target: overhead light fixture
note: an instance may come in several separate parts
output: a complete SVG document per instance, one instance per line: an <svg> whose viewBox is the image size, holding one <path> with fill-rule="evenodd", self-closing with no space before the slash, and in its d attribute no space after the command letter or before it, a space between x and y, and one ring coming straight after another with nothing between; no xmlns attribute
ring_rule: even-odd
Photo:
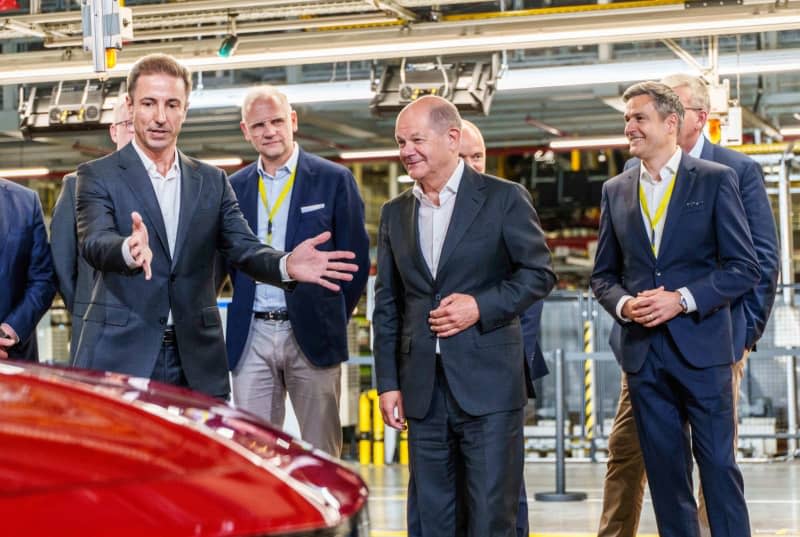
<svg viewBox="0 0 800 537"><path fill-rule="evenodd" d="M552 135L557 136L563 136L565 133L559 129L539 120L536 119L529 115L526 115L525 120L526 123L534 127L544 131Z"/></svg>
<svg viewBox="0 0 800 537"><path fill-rule="evenodd" d="M7 178L20 178L44 176L51 174L49 168L43 167L30 167L28 168L20 168L0 169L0 177Z"/></svg>
<svg viewBox="0 0 800 537"><path fill-rule="evenodd" d="M785 127L780 129L780 134L783 136L800 136L800 126L793 126L791 127Z"/></svg>
<svg viewBox="0 0 800 537"><path fill-rule="evenodd" d="M203 162L210 165L220 167L235 167L240 166L243 162L242 158L236 157L218 157L216 158L210 158L198 159Z"/></svg>
<svg viewBox="0 0 800 537"><path fill-rule="evenodd" d="M385 158L385 159L398 158L399 156L399 149L397 148L390 149L391 148L377 149L353 151L342 151L339 155L342 160L361 160Z"/></svg>
<svg viewBox="0 0 800 537"><path fill-rule="evenodd" d="M373 96L368 79L351 81L310 83L300 84L275 85L275 88L286 96L291 105L326 102L368 101ZM193 90L189 98L189 110L232 107L237 108L241 106L249 87L235 87L233 88L209 89Z"/></svg>
<svg viewBox="0 0 800 537"><path fill-rule="evenodd" d="M239 43L239 39L236 33L236 19L234 15L228 17L228 33L223 39L218 50L218 56L222 58L229 58L234 55Z"/></svg>
<svg viewBox="0 0 800 537"><path fill-rule="evenodd" d="M630 141L624 136L599 136L597 137L573 138L564 138L550 141L549 147L554 150L561 149L601 148L628 146Z"/></svg>

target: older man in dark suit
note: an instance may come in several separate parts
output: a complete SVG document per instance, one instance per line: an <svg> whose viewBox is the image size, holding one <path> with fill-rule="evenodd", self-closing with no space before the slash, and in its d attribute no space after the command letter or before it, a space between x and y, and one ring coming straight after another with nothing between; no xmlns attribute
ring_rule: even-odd
<svg viewBox="0 0 800 537"><path fill-rule="evenodd" d="M678 96L666 85L648 81L629 88L622 97L626 104L625 131L632 152L642 163L604 183L597 254L590 284L601 305L618 320L610 344L627 378L633 411L661 537L698 537L699 528L692 486L692 452L704 484L712 535L716 537L745 537L751 535L742 479L733 454L734 416L731 367L735 359L731 304L753 287L759 276L759 268L734 174L730 168L684 155L676 142L685 110Z"/></svg>
<svg viewBox="0 0 800 537"><path fill-rule="evenodd" d="M462 123L456 108L443 98L427 96L407 106L397 117L395 134L403 163L416 186L384 205L379 228L378 261L374 317L376 372L382 415L387 425L402 430L408 417L410 456L414 468L422 534L454 536L457 510L456 469L459 460L463 462L468 531L470 536L509 537L514 536L523 461L522 408L527 401L520 316L535 300L546 297L556 280L550 266L550 255L528 194L520 185L475 172L458 157Z"/></svg>
<svg viewBox="0 0 800 537"><path fill-rule="evenodd" d="M36 325L50 306L55 293L55 280L53 271L51 253L44 224L41 204L35 191L0 178L0 279L4 287L0 295L0 357L33 361L38 361Z"/></svg>
<svg viewBox="0 0 800 537"><path fill-rule="evenodd" d="M192 80L187 69L165 54L153 54L136 61L129 74L127 99L136 133L133 142L118 152L78 167L77 198L78 237L82 256L98 271L76 355L76 366L116 371L188 387L219 397L229 396L228 368L220 315L217 307L214 271L217 251L240 270L259 280L282 286L291 286L293 281L316 283L335 291L339 287L329 279L350 279L357 266L336 260L353 257L353 253L316 250L329 239L329 231L303 242L289 255L264 246L253 234L242 215L230 184L222 171L181 154L175 144L187 112Z"/></svg>
<svg viewBox="0 0 800 537"><path fill-rule="evenodd" d="M71 332L70 357L73 362L83 323L83 316L89 303L94 279L94 271L80 255L78 250L75 209L75 190L77 177L75 173L70 173L63 178L62 189L54 208L50 226L54 267L58 281L58 289L71 316ZM121 149L130 142L133 136L133 126L127 103L121 98L114 109L113 121L109 128L109 134L117 149Z"/></svg>

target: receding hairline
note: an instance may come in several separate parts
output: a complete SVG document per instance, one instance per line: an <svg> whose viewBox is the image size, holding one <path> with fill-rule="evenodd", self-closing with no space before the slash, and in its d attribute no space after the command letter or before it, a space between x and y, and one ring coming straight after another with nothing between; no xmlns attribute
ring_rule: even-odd
<svg viewBox="0 0 800 537"><path fill-rule="evenodd" d="M254 87L247 91L241 105L241 113L242 121L246 121L246 114L255 102L262 100L270 100L275 99L283 106L287 114L291 114L292 108L286 95L273 86L267 85Z"/></svg>
<svg viewBox="0 0 800 537"><path fill-rule="evenodd" d="M472 122L468 120L462 118L462 136L464 131L468 131L474 134L478 139L481 145L485 148L485 141L483 136L479 128Z"/></svg>
<svg viewBox="0 0 800 537"><path fill-rule="evenodd" d="M410 103L403 108L398 115L396 121L396 126L402 116L407 112L421 108L421 110L426 112L426 116L430 127L441 132L454 128L460 131L462 128L463 121L456 107L449 101L438 96L426 95Z"/></svg>

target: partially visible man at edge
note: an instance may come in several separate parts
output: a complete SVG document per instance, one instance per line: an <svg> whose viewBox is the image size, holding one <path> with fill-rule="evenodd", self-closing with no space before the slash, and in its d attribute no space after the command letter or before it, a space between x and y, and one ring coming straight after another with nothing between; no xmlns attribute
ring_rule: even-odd
<svg viewBox="0 0 800 537"><path fill-rule="evenodd" d="M58 282L58 289L71 318L70 362L73 362L83 323L83 316L90 301L95 270L80 256L78 248L76 222L75 196L77 173L71 173L63 177L61 192L54 208L50 226L51 242L54 266ZM127 103L121 96L114 109L113 121L109 126L109 136L119 150L130 142L133 136L133 125Z"/></svg>

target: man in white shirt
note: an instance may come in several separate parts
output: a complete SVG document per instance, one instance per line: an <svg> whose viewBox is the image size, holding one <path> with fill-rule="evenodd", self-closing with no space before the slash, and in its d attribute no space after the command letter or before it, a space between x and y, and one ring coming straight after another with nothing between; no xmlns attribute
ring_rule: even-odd
<svg viewBox="0 0 800 537"><path fill-rule="evenodd" d="M641 164L604 183L598 244L591 286L600 303L617 321L609 341L626 377L659 530L660 537L699 537L697 511L692 488L692 455L693 451L705 489L711 532L714 537L742 537L751 535L741 476L733 452L734 415L730 364L735 360L730 304L753 287L759 276L759 269L733 169L683 154L676 141L685 110L675 92L663 83L645 82L628 88L622 98L626 104L625 129L632 154L641 160Z"/></svg>
<svg viewBox="0 0 800 537"><path fill-rule="evenodd" d="M190 72L168 55L152 54L137 60L128 76L128 101L135 132L133 143L110 155L78 167L77 208L79 248L86 261L98 271L74 363L78 366L147 377L222 397L229 395L228 369L220 317L216 302L214 271L216 252L223 254L232 265L259 280L286 287L299 282L316 283L335 291L339 286L330 280L350 280L357 266L339 260L353 258L353 253L336 251L324 252L315 249L329 238L328 231L304 242L289 255L264 246L247 227L225 173L184 155L177 150L177 138L186 116L191 85Z"/></svg>
<svg viewBox="0 0 800 537"><path fill-rule="evenodd" d="M527 400L522 336L519 317L534 301L545 297L556 283L544 237L527 191L520 185L479 173L466 166L459 156L462 121L454 105L439 97L425 96L408 105L397 117L395 133L403 163L416 185L384 205L380 219L374 315L376 375L383 419L389 426L402 430L408 417L410 462L413 468L420 526L423 535L456 535L456 511L465 511L470 535L486 537L514 537L523 462L522 410ZM463 461L464 494L457 495L456 465Z"/></svg>

